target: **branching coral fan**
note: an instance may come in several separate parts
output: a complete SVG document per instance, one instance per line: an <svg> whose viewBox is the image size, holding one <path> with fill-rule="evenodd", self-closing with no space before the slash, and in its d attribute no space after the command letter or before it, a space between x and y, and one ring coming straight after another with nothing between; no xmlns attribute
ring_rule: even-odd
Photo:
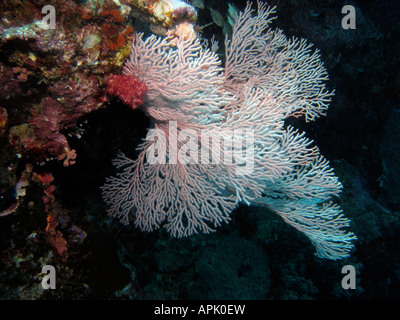
<svg viewBox="0 0 400 320"><path fill-rule="evenodd" d="M217 54L204 47L198 39L179 38L171 47L169 39L152 35L146 39L140 34L135 37L130 58L124 69L124 76L138 78L148 88L143 97L144 104L139 107L150 117L155 127L139 147L140 154L134 161L121 154L113 163L121 172L107 180L102 189L104 199L109 207L109 214L118 218L126 225L132 219L137 227L145 231L152 231L163 226L173 236L181 237L200 232L208 233L229 219L230 212L241 203L267 207L277 213L288 223L305 234L315 244L319 258L339 259L349 255L355 235L345 230L349 223L333 200L339 194L342 187L326 160L305 136L290 126L285 126L284 120L291 116L304 116L307 122L324 114L333 94L325 88L324 82L328 77L319 55L304 39L287 39L280 30L268 28L275 10L260 2L256 16L250 4L236 19L231 39L225 40L226 54L225 69L221 68ZM115 92L128 101L129 92ZM137 101L137 92L132 88L133 101ZM219 144L212 141L219 136Z"/></svg>

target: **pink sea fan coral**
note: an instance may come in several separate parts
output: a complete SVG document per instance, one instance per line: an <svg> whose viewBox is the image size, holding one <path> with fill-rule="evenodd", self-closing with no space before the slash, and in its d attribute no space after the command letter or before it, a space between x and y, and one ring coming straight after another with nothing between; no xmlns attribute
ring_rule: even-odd
<svg viewBox="0 0 400 320"><path fill-rule="evenodd" d="M199 40L179 37L172 47L168 40L153 35L146 39L141 34L135 37L130 58L124 68L125 79L134 76L147 86L140 108L150 117L154 126L138 149L140 153L135 161L121 154L113 163L121 171L114 177L108 178L102 189L109 214L128 224L131 219L140 230L151 231L163 227L173 236L181 237L200 232L209 233L222 223L230 220L229 215L239 203L266 207L280 215L285 221L306 235L316 247L318 257L340 259L349 255L355 235L347 230L349 221L334 201L342 187L329 164L305 134L285 125L284 120L291 116L304 116L308 122L325 113L333 93L324 86L328 76L319 56L304 39L287 39L280 30L274 30L269 27L274 9L259 1L258 15L254 15L250 3L236 19L231 39L226 39L226 61L224 70L217 55L202 45ZM212 137L222 137L222 143L210 144ZM123 98L130 102L128 87L124 87ZM153 155L165 155L160 161L149 161ZM222 153L222 158L215 162L209 160ZM137 87L131 91L136 102ZM202 152L201 156L196 155L198 150ZM236 148L242 152L237 155Z"/></svg>

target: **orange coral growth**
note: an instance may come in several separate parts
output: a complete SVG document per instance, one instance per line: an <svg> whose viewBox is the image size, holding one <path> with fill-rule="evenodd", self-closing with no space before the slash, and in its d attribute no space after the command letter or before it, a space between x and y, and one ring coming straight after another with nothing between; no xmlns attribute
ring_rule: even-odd
<svg viewBox="0 0 400 320"><path fill-rule="evenodd" d="M49 172L45 172L38 175L41 182L46 186L50 185L54 180L54 179L53 175Z"/></svg>
<svg viewBox="0 0 400 320"><path fill-rule="evenodd" d="M8 113L6 109L1 107L0 108L0 137L4 135L6 131L8 122Z"/></svg>
<svg viewBox="0 0 400 320"><path fill-rule="evenodd" d="M65 256L66 258L67 248L67 241L59 230L55 230L59 224L59 217L60 213L58 211L57 205L51 205L52 209L53 209L49 214L47 218L47 224L46 229L45 229L48 235L47 239L50 245L52 245L57 251L60 256ZM53 204L55 204L54 201ZM49 206L48 204L47 207Z"/></svg>
<svg viewBox="0 0 400 320"><path fill-rule="evenodd" d="M102 27L103 41L104 49L108 51L111 50L117 50L124 46L126 44L127 40L131 35L133 33L133 29L131 26L127 26L127 27L122 33L118 33L118 29L115 25L109 24L104 24Z"/></svg>
<svg viewBox="0 0 400 320"><path fill-rule="evenodd" d="M101 15L102 17L106 17L106 18L110 17L116 22L123 22L124 20L124 19L121 15L119 10L114 8L110 9L109 9L102 12Z"/></svg>
<svg viewBox="0 0 400 320"><path fill-rule="evenodd" d="M114 43L110 45L111 50L116 50L120 48L126 44L127 37L131 35L133 31L132 27L128 26L124 32L118 35L116 43Z"/></svg>

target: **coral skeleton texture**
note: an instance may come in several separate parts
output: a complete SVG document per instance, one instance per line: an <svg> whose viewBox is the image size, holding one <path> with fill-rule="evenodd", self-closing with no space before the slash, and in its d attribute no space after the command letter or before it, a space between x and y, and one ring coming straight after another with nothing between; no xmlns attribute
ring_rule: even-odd
<svg viewBox="0 0 400 320"><path fill-rule="evenodd" d="M209 233L222 223L230 221L230 213L241 203L266 207L280 215L286 222L305 234L317 248L317 256L330 259L340 259L348 256L353 246L354 234L346 230L350 222L334 202L342 187L326 160L305 134L285 124L285 118L304 116L307 122L324 115L333 94L324 86L328 76L318 54L305 39L287 39L280 29L270 29L275 10L260 1L256 14L250 3L236 18L231 39L225 41L225 67L221 68L221 62L217 54L206 48L199 39L178 38L170 45L169 39L153 35L145 39L142 34L135 35L131 55L124 68L123 75L138 78L147 88L140 109L148 115L154 125L146 139L138 148L139 156L134 161L121 154L113 163L120 172L114 177L108 178L102 189L109 214L126 224L131 221L143 231L152 231L163 226L172 236L183 237L200 232ZM151 162L151 157L165 155L162 161ZM238 156L237 149L245 153L244 157ZM220 143L211 143L218 136ZM201 149L201 156L196 152Z"/></svg>

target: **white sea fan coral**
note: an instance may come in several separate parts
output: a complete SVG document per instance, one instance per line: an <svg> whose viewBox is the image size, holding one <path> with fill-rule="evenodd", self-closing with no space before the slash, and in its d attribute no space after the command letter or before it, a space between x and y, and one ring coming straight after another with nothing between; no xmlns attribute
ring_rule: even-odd
<svg viewBox="0 0 400 320"><path fill-rule="evenodd" d="M259 1L256 16L250 4L236 18L231 39L226 40L226 62L224 70L217 55L202 46L199 40L179 37L173 47L166 38L154 36L144 39L140 34L135 37L130 58L124 69L124 75L134 75L147 85L148 90L144 97L145 103L140 108L151 118L155 128L149 131L148 137L139 147L140 154L134 161L121 154L114 162L120 173L108 179L102 190L109 214L127 223L132 219L141 230L150 231L163 227L175 237L189 236L194 233L214 231L221 223L229 221L229 215L238 204L265 206L279 214L285 221L304 233L316 245L318 257L340 259L349 255L355 235L345 230L349 223L333 200L339 194L342 187L326 160L305 134L285 126L284 121L289 116L303 116L310 121L325 113L333 93L326 89L324 82L328 77L319 55L304 39L287 39L280 30L274 30L269 27L274 9ZM157 161L150 161L153 156Z"/></svg>

